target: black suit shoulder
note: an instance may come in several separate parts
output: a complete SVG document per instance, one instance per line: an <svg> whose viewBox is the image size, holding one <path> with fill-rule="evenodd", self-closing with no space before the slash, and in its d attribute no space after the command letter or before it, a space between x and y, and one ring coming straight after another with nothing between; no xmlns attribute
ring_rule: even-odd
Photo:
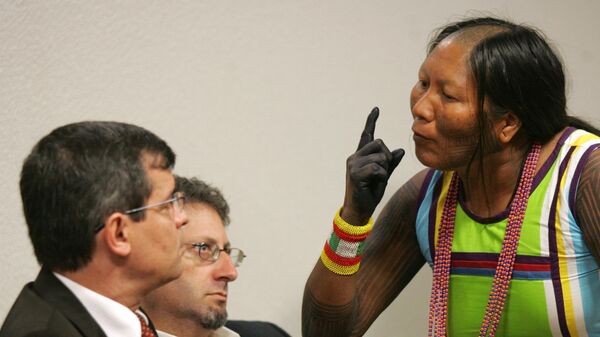
<svg viewBox="0 0 600 337"><path fill-rule="evenodd" d="M9 312L0 330L0 337L51 337L55 336L66 337L106 337L102 330L75 296L49 271L42 269L35 282L31 282L24 287Z"/></svg>
<svg viewBox="0 0 600 337"><path fill-rule="evenodd" d="M35 294L32 288L34 283L30 283L23 288L8 314L0 331L0 337L35 336L83 336L74 329L68 319Z"/></svg>
<svg viewBox="0 0 600 337"><path fill-rule="evenodd" d="M290 337L290 335L281 328L275 324L270 322L260 321L249 321L235 320L231 320L226 323L226 325L228 328L238 333L242 337Z"/></svg>

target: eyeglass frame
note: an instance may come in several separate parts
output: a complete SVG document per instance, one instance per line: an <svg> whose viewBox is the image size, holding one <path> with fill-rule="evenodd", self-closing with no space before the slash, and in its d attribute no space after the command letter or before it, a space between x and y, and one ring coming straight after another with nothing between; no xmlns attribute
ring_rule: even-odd
<svg viewBox="0 0 600 337"><path fill-rule="evenodd" d="M123 211L124 214L129 215L143 211L147 209L153 208L169 204L173 206L174 211L179 211L183 210L185 203L186 198L183 192L174 192L170 198L166 200L147 205ZM98 233L105 225L103 222L94 228L94 233Z"/></svg>
<svg viewBox="0 0 600 337"><path fill-rule="evenodd" d="M205 242L201 242L197 243L193 243L187 244L195 249L199 258L205 261L207 261L211 264L217 261L220 257L222 252L224 252L230 257L233 264L236 268L240 266L245 258L247 257L241 249L233 247L227 247L221 248L216 244L212 244ZM203 257L199 249L204 246L208 248L213 247L211 253L211 257ZM232 252L236 251L238 256L235 261L232 257Z"/></svg>
<svg viewBox="0 0 600 337"><path fill-rule="evenodd" d="M178 208L182 210L185 204L185 200L186 198L183 192L174 192L171 198L163 201L143 206L124 211L123 213L128 215L140 212L150 208L158 207L167 204L172 204L174 208ZM180 200L182 200L184 204L179 205Z"/></svg>

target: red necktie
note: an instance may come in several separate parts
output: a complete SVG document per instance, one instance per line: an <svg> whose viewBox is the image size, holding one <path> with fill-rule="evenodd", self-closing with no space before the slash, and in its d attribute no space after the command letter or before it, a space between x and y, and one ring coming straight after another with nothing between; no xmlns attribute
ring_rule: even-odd
<svg viewBox="0 0 600 337"><path fill-rule="evenodd" d="M135 312L135 313L139 320L141 325L141 337L157 337L150 327L148 325L144 317L142 317L142 315L137 312Z"/></svg>

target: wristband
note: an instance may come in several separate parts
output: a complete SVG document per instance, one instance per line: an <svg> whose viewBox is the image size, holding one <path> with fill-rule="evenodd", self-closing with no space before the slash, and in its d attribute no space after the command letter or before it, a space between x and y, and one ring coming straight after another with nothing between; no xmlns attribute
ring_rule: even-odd
<svg viewBox="0 0 600 337"><path fill-rule="evenodd" d="M340 214L342 207L336 213L334 219L334 225L336 225L344 232L350 235L356 236L363 235L369 233L372 229L373 225L373 221L372 216L366 225L360 226L355 226L348 223L341 218Z"/></svg>
<svg viewBox="0 0 600 337"><path fill-rule="evenodd" d="M365 226L353 226L344 221L339 214L341 209L339 209L334 218L333 225L333 230L329 239L325 244L321 257L322 262L326 268L335 273L341 275L352 275L358 271L364 248L364 244L373 227L373 220L371 217Z"/></svg>

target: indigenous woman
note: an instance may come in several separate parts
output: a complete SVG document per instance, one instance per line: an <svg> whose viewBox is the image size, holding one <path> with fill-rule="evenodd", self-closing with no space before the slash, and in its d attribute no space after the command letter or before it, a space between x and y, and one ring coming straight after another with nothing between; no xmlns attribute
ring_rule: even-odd
<svg viewBox="0 0 600 337"><path fill-rule="evenodd" d="M373 137L378 110L374 109L369 116L356 153L348 157L345 199L334 219L334 229L306 285L302 320L304 336L362 336L375 319L395 298L426 262L433 270L429 318L429 336L600 336L600 246L600 132L589 124L567 115L564 74L560 60L541 34L532 28L493 18L475 18L451 24L441 29L431 43L410 97L416 157L428 168L413 177L393 195L373 225L371 215L382 197L387 181L404 153L401 149L389 151L382 141Z"/></svg>

